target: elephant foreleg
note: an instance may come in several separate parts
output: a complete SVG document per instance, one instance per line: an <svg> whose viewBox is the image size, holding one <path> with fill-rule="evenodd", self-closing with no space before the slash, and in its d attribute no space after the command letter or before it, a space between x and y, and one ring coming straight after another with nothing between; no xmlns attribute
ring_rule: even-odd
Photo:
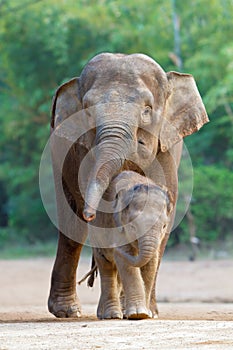
<svg viewBox="0 0 233 350"><path fill-rule="evenodd" d="M155 294L155 278L157 275L158 263L158 259L157 257L153 257L147 264L142 267L141 268L141 273L144 283L145 286L146 304L148 308L151 311L153 319L158 317L158 311L156 299Z"/></svg>
<svg viewBox="0 0 233 350"><path fill-rule="evenodd" d="M144 283L141 275L140 268L124 264L126 263L119 254L115 254L115 259L117 267L119 272L123 287L124 295L124 299L125 309L124 314L126 318L131 319L143 319L151 317L151 313L146 303L146 299Z"/></svg>
<svg viewBox="0 0 233 350"><path fill-rule="evenodd" d="M76 292L76 271L83 244L85 241L87 233L87 225L81 220L75 220L76 214L80 219L82 216L83 200L79 190L78 177L78 173L79 165L84 156L86 151L80 147L77 151L74 145L67 155L63 165L59 165L60 158L59 155L62 150L63 143L57 143L56 148L52 149L52 155L57 204L57 212L59 227L60 231L56 258L52 274L50 294L48 304L49 311L57 317L78 317L81 315L80 304ZM67 212L66 201L69 205L71 210ZM70 212L75 214L70 217ZM61 176L60 167L62 170L62 178ZM62 194L64 194L66 199L63 198Z"/></svg>
<svg viewBox="0 0 233 350"><path fill-rule="evenodd" d="M57 317L80 317L81 313L80 304L76 292L76 271L82 247L83 244L77 243L60 233L59 236L57 254L52 274L51 283L51 288L49 297L48 304L49 311Z"/></svg>
<svg viewBox="0 0 233 350"><path fill-rule="evenodd" d="M153 315L153 317L158 317L159 312L158 311L156 296L156 286L158 273L160 265L166 246L170 233L171 232L167 232L164 237L160 245L159 250L158 258L156 263L156 267L154 275L153 284L150 299L150 309Z"/></svg>

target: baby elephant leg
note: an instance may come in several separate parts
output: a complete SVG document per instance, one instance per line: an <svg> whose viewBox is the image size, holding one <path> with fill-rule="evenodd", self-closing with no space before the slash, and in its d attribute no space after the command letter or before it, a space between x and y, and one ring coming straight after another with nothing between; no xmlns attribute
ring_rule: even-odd
<svg viewBox="0 0 233 350"><path fill-rule="evenodd" d="M120 301L118 287L117 272L116 265L112 262L106 259L104 253L104 249L100 249L96 248L94 251L94 256L99 270L101 282L101 294L98 306L97 313L97 317L100 319L122 319L123 315L121 311Z"/></svg>
<svg viewBox="0 0 233 350"><path fill-rule="evenodd" d="M158 317L158 311L155 293L155 285L157 274L158 263L158 259L154 256L145 266L141 267L141 273L144 283L145 287L146 303L147 306L151 311L153 319Z"/></svg>
<svg viewBox="0 0 233 350"><path fill-rule="evenodd" d="M125 306L124 316L129 319L142 319L149 318L153 315L147 306L144 284L141 274L140 268L127 265L125 263L120 256L116 254L115 257L116 264L119 272L123 287L124 292Z"/></svg>

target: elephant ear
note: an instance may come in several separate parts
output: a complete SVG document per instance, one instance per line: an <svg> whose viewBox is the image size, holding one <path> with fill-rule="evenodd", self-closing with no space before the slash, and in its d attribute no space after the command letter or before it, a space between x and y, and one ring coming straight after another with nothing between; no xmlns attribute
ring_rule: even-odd
<svg viewBox="0 0 233 350"><path fill-rule="evenodd" d="M205 108L198 90L194 79L191 75L174 72L167 72L168 86L168 96L165 104L164 117L161 127L160 136L161 151L165 152L186 136L190 135L200 129L203 125L209 121Z"/></svg>
<svg viewBox="0 0 233 350"><path fill-rule="evenodd" d="M78 84L79 78L76 77L65 83L58 88L53 99L52 107L51 126L52 130L59 128L62 122L70 116L76 113L82 109L82 105L79 98L78 89ZM63 136L66 137L66 135ZM62 129L61 132L62 134ZM61 136L63 135L58 135Z"/></svg>
<svg viewBox="0 0 233 350"><path fill-rule="evenodd" d="M58 88L53 99L52 109L51 126L51 130L55 132L53 133L60 138L69 142L69 143L73 143L79 140L78 143L88 149L90 149L93 141L93 132L90 130L95 127L94 119L87 116L85 111L82 107L82 103L79 94L79 78L76 77L65 83ZM91 131L88 134L87 131Z"/></svg>

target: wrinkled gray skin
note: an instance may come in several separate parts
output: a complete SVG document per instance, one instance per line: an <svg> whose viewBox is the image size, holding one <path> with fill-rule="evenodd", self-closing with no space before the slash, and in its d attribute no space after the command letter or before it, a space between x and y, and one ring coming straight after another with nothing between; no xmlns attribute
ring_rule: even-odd
<svg viewBox="0 0 233 350"><path fill-rule="evenodd" d="M64 84L58 89L54 98L51 125L52 134L58 135L54 138L51 149L57 200L57 206L60 231L57 254L52 274L50 295L48 303L49 311L58 317L70 317L81 316L80 307L76 292L76 271L83 243L86 239L87 229L86 224L71 225L69 217L64 209L64 203L58 183L61 177L59 166L60 155L63 142L70 137L66 132L62 135L61 123L76 112L81 111L92 128L87 134L79 138L70 149L62 166L62 179L63 189L70 206L77 215L89 222L95 219L97 207L112 178L123 170L133 170L141 173L167 187L176 202L177 194L177 174L182 148L182 138L196 131L208 120L205 109L192 76L173 72L165 73L161 67L153 60L147 56L140 54L126 55L105 53L96 56L87 63L79 78L75 78ZM85 175L81 180L86 188L84 199L81 195L78 180L79 168L82 161L91 148L96 145L97 149L84 167L89 168L87 185ZM162 255L172 224L172 218L160 248L159 259ZM155 301L152 296L151 305L151 310ZM77 121L80 114L76 114Z"/></svg>
<svg viewBox="0 0 233 350"><path fill-rule="evenodd" d="M97 313L98 318L102 319L115 318L122 318L123 316L129 319L142 319L157 316L157 309L155 305L150 311L150 305L153 289L154 279L158 271L160 248L167 231L173 207L172 200L166 188L158 186L151 181L135 172L129 171L124 171L115 178L107 192L109 200L115 200L115 211L113 220L120 230L119 235L125 235L129 243L117 248L93 248L94 258L100 273L101 281L101 293ZM121 285L122 284L124 299L120 301ZM105 221L101 217L102 213L98 219Z"/></svg>

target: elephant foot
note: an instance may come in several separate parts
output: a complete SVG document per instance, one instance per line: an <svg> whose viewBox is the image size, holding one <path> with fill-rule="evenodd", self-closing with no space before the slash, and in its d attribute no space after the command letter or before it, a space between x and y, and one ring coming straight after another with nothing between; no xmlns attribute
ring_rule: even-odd
<svg viewBox="0 0 233 350"><path fill-rule="evenodd" d="M105 310L103 311L105 312L99 312L98 310L97 315L97 317L101 320L106 319L110 320L111 319L120 319L120 321L123 317L123 315L121 311L122 310L118 310L113 308L109 308Z"/></svg>
<svg viewBox="0 0 233 350"><path fill-rule="evenodd" d="M79 300L76 293L66 289L55 289L54 286L51 290L50 295L48 301L48 308L50 313L51 313L58 318L76 318L81 317L81 309Z"/></svg>
<svg viewBox="0 0 233 350"><path fill-rule="evenodd" d="M143 319L152 318L152 312L145 307L136 307L132 306L126 310L126 315L127 319L132 320L139 320Z"/></svg>
<svg viewBox="0 0 233 350"><path fill-rule="evenodd" d="M105 304L101 302L102 303L99 303L97 311L97 317L100 319L122 319L123 317L123 315L120 306L116 305L112 306L108 306Z"/></svg>

